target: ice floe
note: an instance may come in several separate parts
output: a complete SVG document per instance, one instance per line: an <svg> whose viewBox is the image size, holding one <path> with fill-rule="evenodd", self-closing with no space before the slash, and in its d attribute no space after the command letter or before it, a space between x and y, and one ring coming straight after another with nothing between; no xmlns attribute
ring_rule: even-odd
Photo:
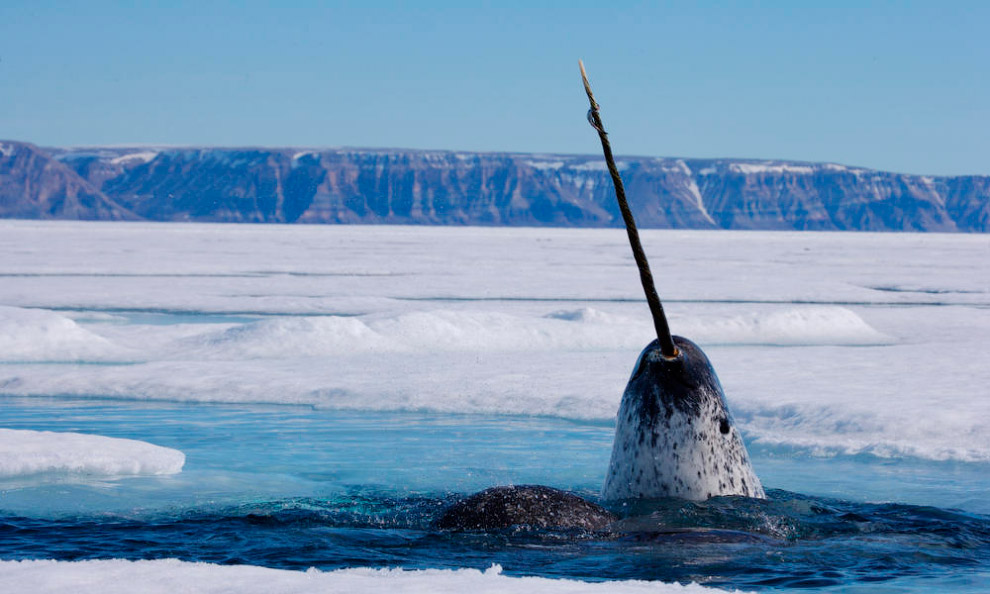
<svg viewBox="0 0 990 594"><path fill-rule="evenodd" d="M67 474L106 477L136 475L165 475L179 473L186 461L183 452L135 440L85 434L26 430L0 429L0 479L45 474Z"/></svg>
<svg viewBox="0 0 990 594"><path fill-rule="evenodd" d="M260 594L308 594L345 592L356 594L431 594L439 592L471 592L475 594L514 594L521 591L539 594L630 594L634 593L667 594L696 594L726 591L693 584L687 585L640 581L584 582L575 580L534 577L511 577L503 574L500 566L495 565L484 571L473 569L443 570L414 570L355 568L324 572L314 569L303 572L242 565L221 565L185 562L174 559L149 561L106 560L71 562L48 561L0 561L0 590L11 592L29 591L33 594L129 594L138 590L144 594L172 594L176 592Z"/></svg>

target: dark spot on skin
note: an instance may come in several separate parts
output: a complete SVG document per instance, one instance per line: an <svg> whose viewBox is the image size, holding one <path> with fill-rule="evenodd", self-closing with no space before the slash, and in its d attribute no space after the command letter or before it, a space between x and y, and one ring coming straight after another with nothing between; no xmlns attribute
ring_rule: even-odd
<svg viewBox="0 0 990 594"><path fill-rule="evenodd" d="M719 429L722 434L726 434L729 432L730 428L729 424L727 419L723 418L720 423Z"/></svg>

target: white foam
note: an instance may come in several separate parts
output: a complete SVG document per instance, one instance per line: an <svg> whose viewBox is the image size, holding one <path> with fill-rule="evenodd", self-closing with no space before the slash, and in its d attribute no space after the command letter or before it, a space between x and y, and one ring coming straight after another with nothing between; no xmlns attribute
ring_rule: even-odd
<svg viewBox="0 0 990 594"><path fill-rule="evenodd" d="M0 361L103 361L127 358L129 353L102 336L81 327L70 318L50 311L0 306Z"/></svg>
<svg viewBox="0 0 990 594"><path fill-rule="evenodd" d="M261 594L312 594L346 592L356 594L411 594L447 592L471 592L475 594L515 594L519 592L584 594L667 593L697 594L724 591L693 584L684 585L642 581L587 582L573 580L506 576L497 564L484 571L473 569L445 570L414 570L355 568L324 572L314 569L303 572L242 565L235 566L185 562L174 559L136 561L110 560L67 562L50 560L0 561L0 590L8 592L29 591L33 594L130 594L138 590L144 594L171 594L175 592Z"/></svg>
<svg viewBox="0 0 990 594"><path fill-rule="evenodd" d="M161 447L140 441L85 434L22 430L0 429L0 478L9 478L51 473L95 476L154 475L174 474L181 471L185 461L185 455L177 450Z"/></svg>

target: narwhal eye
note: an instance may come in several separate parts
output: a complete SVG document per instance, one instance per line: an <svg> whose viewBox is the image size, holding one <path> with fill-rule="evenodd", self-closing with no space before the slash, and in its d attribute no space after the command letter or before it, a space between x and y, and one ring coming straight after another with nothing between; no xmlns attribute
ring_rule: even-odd
<svg viewBox="0 0 990 594"><path fill-rule="evenodd" d="M727 434L730 430L730 426L728 421L726 418L722 418L720 422L719 429L722 434Z"/></svg>

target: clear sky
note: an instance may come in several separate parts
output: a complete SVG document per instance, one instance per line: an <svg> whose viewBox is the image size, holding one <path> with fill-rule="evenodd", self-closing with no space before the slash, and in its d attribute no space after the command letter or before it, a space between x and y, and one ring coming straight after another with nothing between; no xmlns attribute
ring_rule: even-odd
<svg viewBox="0 0 990 594"><path fill-rule="evenodd" d="M50 146L123 144L388 147L595 154L600 148L589 124L576 60L584 59L616 152L627 155L762 158L828 161L901 172L931 174L990 174L990 2L782 1L778 2L430 1L141 2L1 0L0 5L0 137Z"/></svg>

